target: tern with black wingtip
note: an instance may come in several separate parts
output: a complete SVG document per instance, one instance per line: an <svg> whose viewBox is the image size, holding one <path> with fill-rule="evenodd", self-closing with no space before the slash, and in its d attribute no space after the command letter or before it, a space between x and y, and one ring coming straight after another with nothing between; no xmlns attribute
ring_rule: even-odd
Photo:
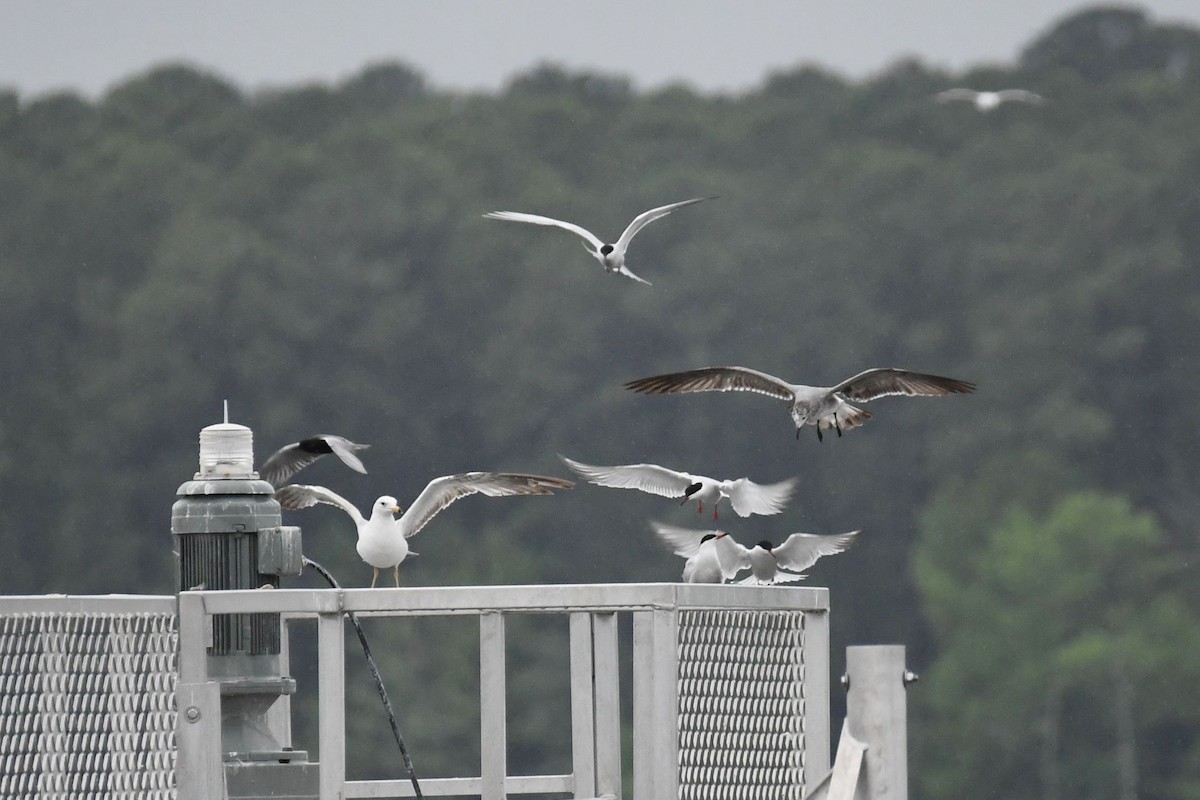
<svg viewBox="0 0 1200 800"><path fill-rule="evenodd" d="M278 489L300 471L324 456L331 453L336 455L342 462L352 469L362 474L366 474L366 469L357 455L358 451L368 449L369 445L355 443L341 436L328 434L322 434L289 444L276 451L258 469L259 477Z"/></svg>

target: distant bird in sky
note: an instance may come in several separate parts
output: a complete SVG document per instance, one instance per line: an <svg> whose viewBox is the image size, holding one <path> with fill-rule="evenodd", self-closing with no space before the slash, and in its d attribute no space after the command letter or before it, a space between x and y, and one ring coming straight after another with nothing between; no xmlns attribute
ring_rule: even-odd
<svg viewBox="0 0 1200 800"><path fill-rule="evenodd" d="M973 392L976 385L961 380L897 369L881 368L867 370L832 387L815 387L789 383L768 374L740 366L720 366L648 377L627 382L624 388L647 394L690 393L712 391L748 391L767 395L788 402L790 413L797 427L797 439L804 425L816 426L818 439L823 440L822 430L835 429L840 438L842 431L862 425L872 414L852 405L848 401L865 402L889 395L934 396Z"/></svg>
<svg viewBox="0 0 1200 800"><path fill-rule="evenodd" d="M683 498L683 504L694 499L698 502L697 513L702 512L706 501L711 507L714 520L718 518L719 502L727 497L734 511L740 516L777 514L782 511L795 489L796 478L769 485L760 485L744 477L734 480L720 480L678 471L652 464L637 464L613 466L591 466L560 456L565 464L576 474L592 483L605 487L635 489L664 497Z"/></svg>
<svg viewBox="0 0 1200 800"><path fill-rule="evenodd" d="M625 264L626 252L633 237L646 225L680 208L714 198L710 197L700 197L669 204L646 211L634 218L615 243L609 244L603 242L591 232L576 224L530 213L505 211L490 212L483 215L487 218L559 227L574 233L585 240L584 248L600 262L606 272L619 274L648 285L652 284L628 270Z"/></svg>
<svg viewBox="0 0 1200 800"><path fill-rule="evenodd" d="M652 521L651 527L667 547L676 554L686 559L682 581L689 583L722 583L733 578L747 561L747 551L725 532L688 529Z"/></svg>
<svg viewBox="0 0 1200 800"><path fill-rule="evenodd" d="M492 497L524 495L549 495L556 489L571 489L574 484L569 480L535 475L488 472L469 472L432 479L398 520L392 516L402 511L393 496L381 496L375 501L369 518L365 518L352 503L325 487L293 484L278 489L276 495L283 508L295 510L308 508L318 503L333 505L345 511L355 523L358 535L356 549L361 558L374 569L371 587L375 587L380 569L392 568L396 586L399 586L398 567L411 553L407 540L418 533L436 514L460 498L477 493Z"/></svg>
<svg viewBox="0 0 1200 800"><path fill-rule="evenodd" d="M1020 89L1009 89L997 91L979 91L968 88L953 88L938 93L934 98L941 103L964 101L973 103L978 111L985 112L992 111L1006 102L1020 102L1037 105L1045 102L1045 98L1031 91Z"/></svg>
<svg viewBox="0 0 1200 800"><path fill-rule="evenodd" d="M285 446L274 452L258 470L260 478L277 489L283 485L295 474L327 454L333 453L344 463L352 469L365 475L367 471L356 453L369 447L369 445L357 444L343 437L329 434L324 434L304 439Z"/></svg>
<svg viewBox="0 0 1200 800"><path fill-rule="evenodd" d="M746 551L746 559L751 570L751 575L737 582L743 584L772 584L803 580L806 576L800 573L814 565L821 557L841 553L854 544L861 531L853 531L848 533L832 535L818 535L806 533L793 533L779 546L775 547L766 539Z"/></svg>

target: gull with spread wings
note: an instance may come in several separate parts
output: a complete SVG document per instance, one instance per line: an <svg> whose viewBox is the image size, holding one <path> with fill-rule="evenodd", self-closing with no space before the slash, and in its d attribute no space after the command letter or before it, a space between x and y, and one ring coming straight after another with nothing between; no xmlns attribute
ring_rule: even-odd
<svg viewBox="0 0 1200 800"><path fill-rule="evenodd" d="M645 225L666 215L677 209L714 198L710 197L700 197L669 204L646 211L634 218L615 243L609 244L603 242L591 232L576 224L530 213L505 211L490 212L482 216L487 218L558 227L574 233L584 239L584 248L595 257L607 272L621 275L648 285L652 284L633 273L625 266L625 255L632 239Z"/></svg>
<svg viewBox="0 0 1200 800"><path fill-rule="evenodd" d="M797 430L797 439L804 425L816 426L819 441L823 439L822 430L835 429L840 437L843 431L862 425L872 414L853 405L849 401L864 402L891 395L932 396L974 392L975 385L962 380L890 368L869 369L832 387L816 387L789 383L766 373L739 366L720 366L642 378L626 383L624 388L646 394L664 394L715 391L746 391L759 393L788 402Z"/></svg>
<svg viewBox="0 0 1200 800"><path fill-rule="evenodd" d="M747 551L725 532L688 529L652 521L651 527L666 546L676 554L686 559L682 581L689 583L722 583L735 577L739 570L747 568Z"/></svg>
<svg viewBox="0 0 1200 800"><path fill-rule="evenodd" d="M549 495L556 489L571 489L572 481L538 475L486 472L468 472L433 479L397 520L393 515L402 512L393 496L381 496L375 501L369 518L363 516L353 504L329 489L318 486L292 484L278 489L276 495L282 507L294 510L308 508L318 503L333 505L345 511L355 523L358 535L356 549L361 558L373 568L372 589L376 583L380 569L390 568L399 587L398 566L410 555L417 555L409 550L408 539L415 535L439 512L460 498L477 493L492 497L524 495Z"/></svg>
<svg viewBox="0 0 1200 800"><path fill-rule="evenodd" d="M698 502L697 513L702 513L705 501L711 506L714 520L718 519L718 507L721 500L727 498L735 512L740 516L777 514L782 511L794 491L797 478L769 485L757 484L744 477L734 480L720 480L673 470L654 464L638 464L611 466L596 466L580 463L560 455L565 464L580 477L599 486L634 489L664 497L683 498L681 505L693 499Z"/></svg>

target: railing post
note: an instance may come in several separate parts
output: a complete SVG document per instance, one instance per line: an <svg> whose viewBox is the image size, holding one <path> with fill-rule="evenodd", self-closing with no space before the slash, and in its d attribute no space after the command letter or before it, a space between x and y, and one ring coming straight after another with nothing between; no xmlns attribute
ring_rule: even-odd
<svg viewBox="0 0 1200 800"><path fill-rule="evenodd" d="M852 736L866 745L865 774L859 781L864 796L876 800L908 800L906 684L905 649L901 644L847 647L847 670L848 688L846 724Z"/></svg>
<svg viewBox="0 0 1200 800"><path fill-rule="evenodd" d="M344 796L345 772L345 667L343 614L339 612L318 614L319 726L319 788L321 800L341 800Z"/></svg>
<svg viewBox="0 0 1200 800"><path fill-rule="evenodd" d="M621 746L621 708L620 704L617 620L615 612L592 614L595 686L596 796L610 795L620 800L622 793Z"/></svg>
<svg viewBox="0 0 1200 800"><path fill-rule="evenodd" d="M596 796L595 675L592 636L591 614L586 612L572 612L569 617L570 679L573 798L592 798Z"/></svg>
<svg viewBox="0 0 1200 800"><path fill-rule="evenodd" d="M500 612L491 611L480 614L480 674L481 766L482 800L503 800L506 796L507 761L505 642L504 617Z"/></svg>
<svg viewBox="0 0 1200 800"><path fill-rule="evenodd" d="M830 746L831 742L830 699L829 614L827 610L805 612L804 617L804 638L802 647L804 714L803 726L805 759L803 774L803 781L806 793L812 790L830 771Z"/></svg>
<svg viewBox="0 0 1200 800"><path fill-rule="evenodd" d="M678 792L679 765L678 704L678 614L674 608L634 613L634 792L636 800L675 797Z"/></svg>
<svg viewBox="0 0 1200 800"><path fill-rule="evenodd" d="M211 622L205 613L202 598L184 594L179 597L179 639L178 682L176 686L176 782L179 800L209 800L225 796L221 741L222 734L220 683L207 681L207 661L206 650Z"/></svg>

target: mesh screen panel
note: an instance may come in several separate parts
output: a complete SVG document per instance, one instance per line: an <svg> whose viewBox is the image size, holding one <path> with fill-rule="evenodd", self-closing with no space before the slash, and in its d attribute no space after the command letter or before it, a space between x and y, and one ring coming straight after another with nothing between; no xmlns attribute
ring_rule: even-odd
<svg viewBox="0 0 1200 800"><path fill-rule="evenodd" d="M678 639L679 757L679 800L721 800L734 797L744 800L800 800L803 794L804 734L803 658L804 613L791 611L682 610L679 615Z"/></svg>
<svg viewBox="0 0 1200 800"><path fill-rule="evenodd" d="M176 619L171 613L20 613L0 616L0 798L38 798L42 800L97 798L112 800L174 798L176 643Z"/></svg>

